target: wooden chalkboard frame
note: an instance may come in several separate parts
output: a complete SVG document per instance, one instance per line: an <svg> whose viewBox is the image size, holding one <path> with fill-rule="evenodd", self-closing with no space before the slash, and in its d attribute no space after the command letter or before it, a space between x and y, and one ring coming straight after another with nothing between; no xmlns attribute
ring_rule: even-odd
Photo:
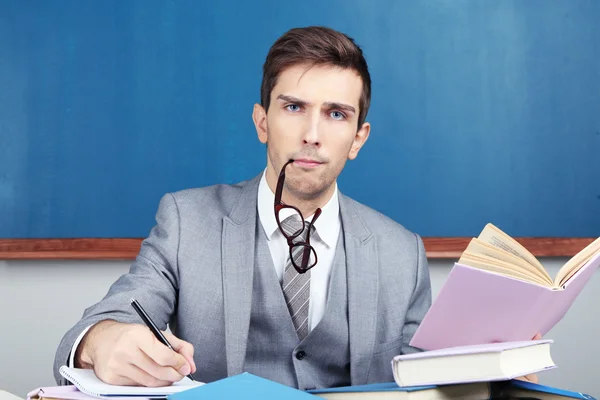
<svg viewBox="0 0 600 400"><path fill-rule="evenodd" d="M0 239L0 260L31 259L108 260L134 260L139 251L143 238L78 238L74 239ZM515 238L537 257L572 257L596 238L562 238L554 237L532 238ZM467 237L423 237L427 255L429 259L458 258L469 242L471 238Z"/></svg>

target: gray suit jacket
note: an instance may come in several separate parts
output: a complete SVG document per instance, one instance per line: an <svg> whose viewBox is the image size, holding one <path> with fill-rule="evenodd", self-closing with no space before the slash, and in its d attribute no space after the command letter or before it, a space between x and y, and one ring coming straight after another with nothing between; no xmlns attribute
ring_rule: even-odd
<svg viewBox="0 0 600 400"><path fill-rule="evenodd" d="M76 337L88 326L106 318L131 323L142 323L128 301L133 297L138 299L162 330L168 325L174 334L194 345L196 365L210 365L210 372L195 377L200 380L211 381L242 372L246 352L252 296L258 184L261 176L235 185L219 185L167 194L161 200L156 217L157 223L142 246L128 273L120 277L110 288L105 298L85 311L81 320L65 334L57 350L53 372L58 383L65 383L58 371L59 367L66 364ZM421 238L383 215L340 194L339 199L346 254L351 383L355 385L385 380L389 380L390 360L396 354L417 351L408 344L431 303L431 289L424 247ZM386 371L385 377L373 373L376 369Z"/></svg>

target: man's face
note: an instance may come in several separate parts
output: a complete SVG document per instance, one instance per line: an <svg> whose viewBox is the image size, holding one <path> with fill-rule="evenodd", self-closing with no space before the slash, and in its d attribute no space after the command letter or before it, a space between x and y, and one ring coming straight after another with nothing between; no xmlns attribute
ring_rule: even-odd
<svg viewBox="0 0 600 400"><path fill-rule="evenodd" d="M283 166L290 158L295 161L286 167L286 176L285 187L295 198L308 200L317 198L333 190L333 184L343 168L347 159L354 159L369 135L370 126L367 122L357 131L359 112L359 101L362 90L362 80L356 71L329 66L317 66L295 65L284 70L279 76L276 84L271 93L271 102L267 114L260 105L256 105L253 116L260 141L267 144L268 152L267 179L272 189Z"/></svg>

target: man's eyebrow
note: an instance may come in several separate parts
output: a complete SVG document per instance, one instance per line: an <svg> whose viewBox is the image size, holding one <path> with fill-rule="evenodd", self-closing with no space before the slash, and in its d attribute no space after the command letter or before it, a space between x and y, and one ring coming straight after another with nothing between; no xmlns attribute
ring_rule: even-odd
<svg viewBox="0 0 600 400"><path fill-rule="evenodd" d="M356 113L355 109L353 106L341 103L333 102L326 102L325 105L331 109L337 109L353 113Z"/></svg>
<svg viewBox="0 0 600 400"><path fill-rule="evenodd" d="M277 99L287 102L293 103L301 105L305 105L309 104L308 102L292 96L281 94L279 95L278 95Z"/></svg>

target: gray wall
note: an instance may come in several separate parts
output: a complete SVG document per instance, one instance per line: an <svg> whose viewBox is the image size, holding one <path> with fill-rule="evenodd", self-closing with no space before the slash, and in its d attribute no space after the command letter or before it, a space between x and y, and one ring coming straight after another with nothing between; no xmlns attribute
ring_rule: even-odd
<svg viewBox="0 0 600 400"><path fill-rule="evenodd" d="M65 331L77 321L86 307L102 298L110 284L128 269L129 262L77 261L0 261L0 307L2 328L0 332L0 388L25 398L27 391L40 386L54 385L52 366L55 348ZM600 298L600 272L597 272L564 318L546 337L555 340L552 350L553 358L559 368L540 374L541 383L584 392L600 397L599 366L600 348L595 340L600 332L600 322L596 316ZM433 294L436 296L447 276L454 260L430 260ZM542 261L553 277L565 259L546 259Z"/></svg>

